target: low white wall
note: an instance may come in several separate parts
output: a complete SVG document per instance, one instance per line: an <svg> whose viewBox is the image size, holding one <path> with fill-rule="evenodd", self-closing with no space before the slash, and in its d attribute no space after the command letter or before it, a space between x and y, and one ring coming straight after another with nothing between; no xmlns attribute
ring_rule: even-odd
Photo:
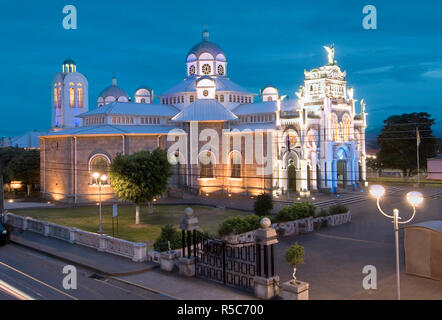
<svg viewBox="0 0 442 320"><path fill-rule="evenodd" d="M56 238L74 244L81 245L96 249L100 251L109 253L132 259L134 262L141 262L147 260L146 250L148 246L144 243L136 243L104 235L85 231L75 228L71 228L48 222L38 220L28 217L19 216L8 212L5 216L5 223L19 229L34 232L44 236Z"/></svg>
<svg viewBox="0 0 442 320"><path fill-rule="evenodd" d="M333 215L325 217L311 217L297 220L278 223L274 223L270 226L275 229L280 236L293 236L313 231L315 222L322 222L327 221L328 226L335 226L350 222L351 220L351 211L341 214ZM230 244L237 244L251 242L255 241L255 237L256 229L242 234L236 235L230 235L223 238Z"/></svg>

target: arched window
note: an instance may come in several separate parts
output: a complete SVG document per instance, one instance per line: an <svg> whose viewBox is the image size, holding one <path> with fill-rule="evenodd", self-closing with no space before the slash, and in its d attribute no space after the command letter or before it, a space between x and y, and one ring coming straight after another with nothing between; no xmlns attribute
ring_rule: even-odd
<svg viewBox="0 0 442 320"><path fill-rule="evenodd" d="M213 154L209 151L201 153L200 156L200 178L214 178L214 163Z"/></svg>
<svg viewBox="0 0 442 320"><path fill-rule="evenodd" d="M89 164L89 172L91 176L91 178L93 173L97 172L100 176L104 174L108 175L110 163L110 160L106 155L102 154L96 154L90 159ZM106 185L109 181L109 178L105 183Z"/></svg>
<svg viewBox="0 0 442 320"><path fill-rule="evenodd" d="M338 141L338 137L340 135L338 134L339 128L338 119L336 114L332 113L330 116L331 137L331 139L334 141Z"/></svg>
<svg viewBox="0 0 442 320"><path fill-rule="evenodd" d="M57 87L54 87L54 105L56 109L58 106L58 92Z"/></svg>
<svg viewBox="0 0 442 320"><path fill-rule="evenodd" d="M74 87L70 87L69 90L69 95L70 107L73 108L75 107L75 89Z"/></svg>
<svg viewBox="0 0 442 320"><path fill-rule="evenodd" d="M236 152L234 152L231 154L230 163L230 174L231 178L241 178L241 157L240 153Z"/></svg>
<svg viewBox="0 0 442 320"><path fill-rule="evenodd" d="M82 108L83 106L83 91L82 84L80 83L78 83L77 92L78 108Z"/></svg>
<svg viewBox="0 0 442 320"><path fill-rule="evenodd" d="M344 141L348 141L350 140L350 136L351 120L348 114L345 114L343 117L343 135Z"/></svg>
<svg viewBox="0 0 442 320"><path fill-rule="evenodd" d="M267 100L268 101L272 101L272 97L270 95Z"/></svg>

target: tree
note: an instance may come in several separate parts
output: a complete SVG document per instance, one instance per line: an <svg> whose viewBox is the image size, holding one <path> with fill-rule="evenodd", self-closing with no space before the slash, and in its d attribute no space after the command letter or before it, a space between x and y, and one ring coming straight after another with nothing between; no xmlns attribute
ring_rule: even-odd
<svg viewBox="0 0 442 320"><path fill-rule="evenodd" d="M416 172L417 166L417 150L416 129L418 129L420 135L421 143L419 147L420 167L425 168L427 159L437 155L437 141L433 134L431 127L435 123L430 114L423 112L415 113L390 116L388 119L384 120L384 127L377 139L378 144L381 148L377 156L381 168L389 168L402 170L405 176L411 176L413 172Z"/></svg>
<svg viewBox="0 0 442 320"><path fill-rule="evenodd" d="M158 148L151 152L147 151L143 151L128 155L117 155L111 164L110 169L111 186L118 197L123 200L131 201L136 204L136 224L139 224L139 215L140 205L146 203L151 203L153 199L166 191L168 184L168 180L171 175L171 165L168 160L166 151Z"/></svg>
<svg viewBox="0 0 442 320"><path fill-rule="evenodd" d="M6 169L7 174L10 179L20 181L27 185L27 195L30 196L30 193L32 184L39 183L40 179L40 154L39 150L24 150L13 157L9 162Z"/></svg>
<svg viewBox="0 0 442 320"><path fill-rule="evenodd" d="M9 162L15 157L25 152L25 150L21 148L15 147L3 147L5 148L0 148L0 168L3 168L3 178L5 183L9 183L11 180L11 178L7 169Z"/></svg>
<svg viewBox="0 0 442 320"><path fill-rule="evenodd" d="M272 196L269 194L263 193L265 194L258 195L254 203L254 211L257 216L264 216L268 215L273 208L273 203Z"/></svg>

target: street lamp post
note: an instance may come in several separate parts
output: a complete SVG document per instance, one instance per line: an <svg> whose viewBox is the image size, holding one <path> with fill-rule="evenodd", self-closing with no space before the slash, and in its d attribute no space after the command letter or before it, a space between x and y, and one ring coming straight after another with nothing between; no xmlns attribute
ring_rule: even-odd
<svg viewBox="0 0 442 320"><path fill-rule="evenodd" d="M370 194L377 199L377 205L378 209L384 216L388 218L393 219L395 234L396 263L396 269L397 291L397 297L399 301L401 299L400 294L400 273L399 250L399 224L405 224L411 221L414 217L416 213L416 206L420 205L423 201L423 195L419 192L414 191L408 192L406 196L407 200L413 208L413 213L410 219L403 221L398 221L402 218L399 215L399 209L393 209L393 215L389 215L383 211L380 205L380 200L385 192L385 188L380 185L373 185L370 189Z"/></svg>
<svg viewBox="0 0 442 320"><path fill-rule="evenodd" d="M98 233L103 233L102 226L102 212L101 195L102 183L107 180L107 176L104 174L100 175L98 172L94 172L92 176L95 180L96 184L98 185L99 191L99 228ZM100 178L100 179L97 178L101 177Z"/></svg>

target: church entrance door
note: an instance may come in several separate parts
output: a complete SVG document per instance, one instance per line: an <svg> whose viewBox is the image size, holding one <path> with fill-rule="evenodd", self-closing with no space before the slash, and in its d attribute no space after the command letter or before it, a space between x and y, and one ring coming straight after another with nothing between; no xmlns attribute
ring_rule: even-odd
<svg viewBox="0 0 442 320"><path fill-rule="evenodd" d="M342 188L345 187L345 186L347 179L346 160L338 160L337 167L337 175L338 187Z"/></svg>
<svg viewBox="0 0 442 320"><path fill-rule="evenodd" d="M296 192L296 167L293 165L289 165L288 170L288 188L290 192Z"/></svg>

